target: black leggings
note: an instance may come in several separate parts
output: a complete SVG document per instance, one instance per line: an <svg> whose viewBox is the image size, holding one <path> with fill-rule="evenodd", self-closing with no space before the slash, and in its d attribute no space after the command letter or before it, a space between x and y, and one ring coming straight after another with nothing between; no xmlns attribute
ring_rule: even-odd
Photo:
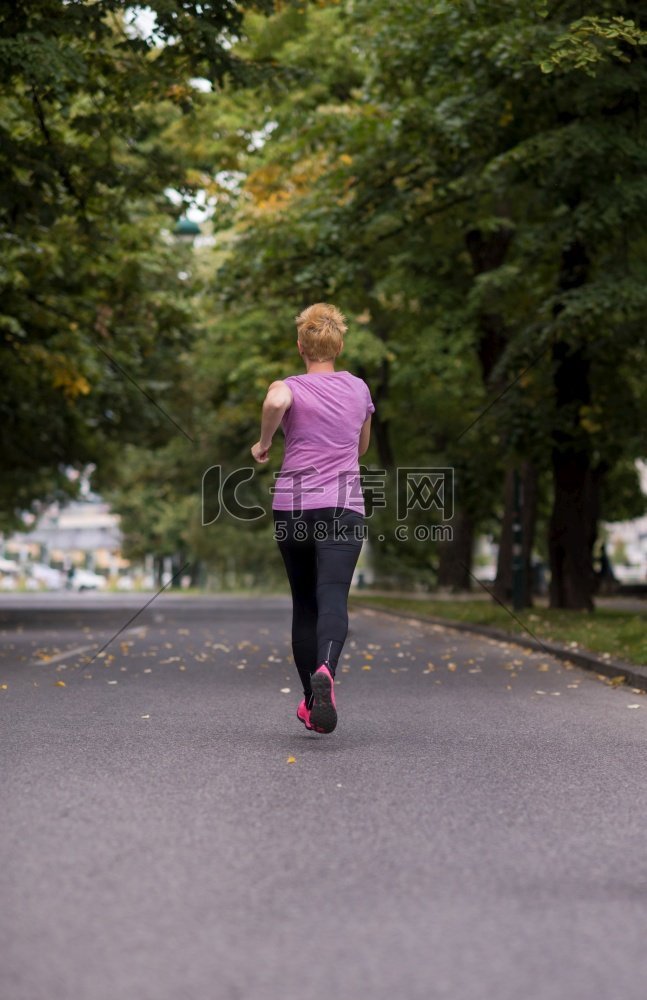
<svg viewBox="0 0 647 1000"><path fill-rule="evenodd" d="M346 508L323 507L298 511L273 510L275 535L286 569L291 589L293 605L292 630L292 650L306 698L311 695L310 676L323 663L327 663L333 676L347 635L348 627L347 599L352 576L362 547L365 517L360 513Z"/></svg>

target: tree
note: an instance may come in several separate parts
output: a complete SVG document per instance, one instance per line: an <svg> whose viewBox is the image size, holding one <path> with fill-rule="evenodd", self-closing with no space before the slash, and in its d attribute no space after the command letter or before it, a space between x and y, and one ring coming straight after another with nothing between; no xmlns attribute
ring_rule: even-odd
<svg viewBox="0 0 647 1000"><path fill-rule="evenodd" d="M178 275L177 248L162 239L162 231L173 227L177 212L164 192L172 186L189 199L194 191L180 147L166 141L170 129L200 103L200 93L190 84L193 77L204 76L215 86L261 76L269 67L246 64L230 50L241 29L242 12L233 0L202 4L156 0L147 6L157 20L147 36L132 22L136 9L126 2L76 3L42 0L5 5L0 16L0 181L1 189L0 234L4 246L0 310L0 348L5 379L0 406L3 463L0 498L2 524L9 527L34 501L71 488L65 468L93 461L101 468L113 445L127 440L156 446L178 430L159 406L152 405L173 384L175 357L193 334L185 288ZM270 10L271 3L256 3L256 8Z"/></svg>
<svg viewBox="0 0 647 1000"><path fill-rule="evenodd" d="M216 199L217 254L203 304L207 306L193 358L191 381L198 388L192 420L203 446L226 462L241 461L254 434L264 387L290 366L293 316L304 304L333 297L351 319L343 361L369 381L376 404L371 462L391 471L400 464L452 465L456 472L456 540L445 548L385 542L378 554L384 568L467 587L471 578L471 540L479 527L502 515L504 542L511 508L504 491L513 468L525 465L540 511L554 493L550 538L554 605L590 607L590 554L597 521L610 508L605 481L640 453L645 413L643 307L646 250L639 223L645 200L643 127L636 109L644 87L644 33L636 4L599 3L582 19L578 3L445 2L360 0L286 9L270 19L245 18L246 40L235 50L243 59L275 61L279 74L242 93L227 92L225 104L208 97L197 118L212 124L193 138L198 163ZM225 186L207 169L216 156L224 156L230 175ZM529 518L525 549L528 563L534 517ZM415 512L420 521L434 521L434 512Z"/></svg>

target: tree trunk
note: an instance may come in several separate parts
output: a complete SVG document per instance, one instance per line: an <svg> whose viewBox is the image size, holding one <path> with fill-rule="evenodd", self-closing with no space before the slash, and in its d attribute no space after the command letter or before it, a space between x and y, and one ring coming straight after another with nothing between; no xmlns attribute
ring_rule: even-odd
<svg viewBox="0 0 647 1000"><path fill-rule="evenodd" d="M510 227L501 226L496 232L484 234L477 227L467 231L465 239L475 277L489 271L495 270L503 264L514 233ZM477 349L484 385L489 387L494 369L505 351L509 338L502 316L491 307L482 308L479 315L479 330L480 334ZM500 378L490 387L497 391L504 387Z"/></svg>
<svg viewBox="0 0 647 1000"><path fill-rule="evenodd" d="M153 573L156 587L159 589L163 586L164 558L155 554L153 563L154 569Z"/></svg>
<svg viewBox="0 0 647 1000"><path fill-rule="evenodd" d="M525 459L520 468L521 486L521 502L523 577L523 607L533 607L533 577L531 560L535 534L537 511L538 489L538 471L533 462ZM504 507L497 564L497 574L494 586L494 593L497 599L505 603L511 601L513 594L513 565L512 556L514 501L514 470L510 467L506 471L504 487Z"/></svg>
<svg viewBox="0 0 647 1000"><path fill-rule="evenodd" d="M591 511L594 504L595 487L587 456L562 455L558 453L554 457L553 465L554 485L554 504L549 527L549 550L551 574L550 589L550 608L594 610L593 596L595 581L592 557L593 544L591 540Z"/></svg>
<svg viewBox="0 0 647 1000"><path fill-rule="evenodd" d="M388 400L390 391L390 363L385 356L381 361L379 376L372 384L372 396L375 408L372 418L371 425L380 463L383 469L391 471L396 465L392 446L389 420L382 415L382 404ZM372 277L365 275L364 285L367 292L373 332L387 346L393 333L391 317L381 308L373 292ZM357 373L364 381L369 382L366 370L360 363L357 367Z"/></svg>
<svg viewBox="0 0 647 1000"><path fill-rule="evenodd" d="M584 344L574 346L564 341L557 341L553 346L554 382L557 416L553 437L552 461L554 488L553 507L549 525L548 543L551 577L549 596L551 608L594 610L593 597L595 582L592 554L597 520L599 478L592 470L589 438L580 424L580 407L590 404L590 363ZM589 262L585 247L577 240L563 250L560 271L560 290L567 291L586 283Z"/></svg>
<svg viewBox="0 0 647 1000"><path fill-rule="evenodd" d="M438 586L457 591L470 591L472 582L471 571L475 536L479 511L457 508L452 521L453 536L451 541L438 543L439 562L438 569ZM495 309L483 307L479 316L479 338L477 348L484 386L497 389L496 381L492 386L492 374L507 345L508 337L502 317ZM504 262L513 234L512 229L502 226L496 232L485 234L476 227L467 231L465 241L470 256L475 277L482 273L498 268ZM457 482L454 488L460 488Z"/></svg>
<svg viewBox="0 0 647 1000"><path fill-rule="evenodd" d="M472 563L474 539L474 520L471 514L463 510L457 509L452 520L453 537L451 541L438 543L439 562L438 567L438 586L450 589L454 592L471 590L471 577L470 572Z"/></svg>

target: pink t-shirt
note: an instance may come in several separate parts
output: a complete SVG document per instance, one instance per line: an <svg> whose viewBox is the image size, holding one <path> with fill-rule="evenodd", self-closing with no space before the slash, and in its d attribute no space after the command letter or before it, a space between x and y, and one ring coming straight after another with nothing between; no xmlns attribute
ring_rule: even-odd
<svg viewBox="0 0 647 1000"><path fill-rule="evenodd" d="M280 474L274 485L272 508L280 510L307 509L322 507L346 508L365 514L365 509L360 480L358 449L361 428L368 415L375 410L367 383L346 370L332 372L292 375L284 379L293 393L293 403L284 414L281 424L285 434L285 451Z"/></svg>

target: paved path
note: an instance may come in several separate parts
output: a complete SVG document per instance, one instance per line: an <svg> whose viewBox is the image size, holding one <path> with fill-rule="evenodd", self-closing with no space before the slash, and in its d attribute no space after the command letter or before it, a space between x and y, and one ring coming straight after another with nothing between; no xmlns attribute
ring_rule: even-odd
<svg viewBox="0 0 647 1000"><path fill-rule="evenodd" d="M646 698L519 647L363 611L354 613L337 691L340 725L330 737L307 734L293 715L299 697L289 653L289 613L287 599L159 598L83 672L77 667L134 614L142 599L80 596L1 600L0 621L5 646L0 669L2 854L0 869L0 996L10 1000L423 1000L644 1000L647 977Z"/></svg>

